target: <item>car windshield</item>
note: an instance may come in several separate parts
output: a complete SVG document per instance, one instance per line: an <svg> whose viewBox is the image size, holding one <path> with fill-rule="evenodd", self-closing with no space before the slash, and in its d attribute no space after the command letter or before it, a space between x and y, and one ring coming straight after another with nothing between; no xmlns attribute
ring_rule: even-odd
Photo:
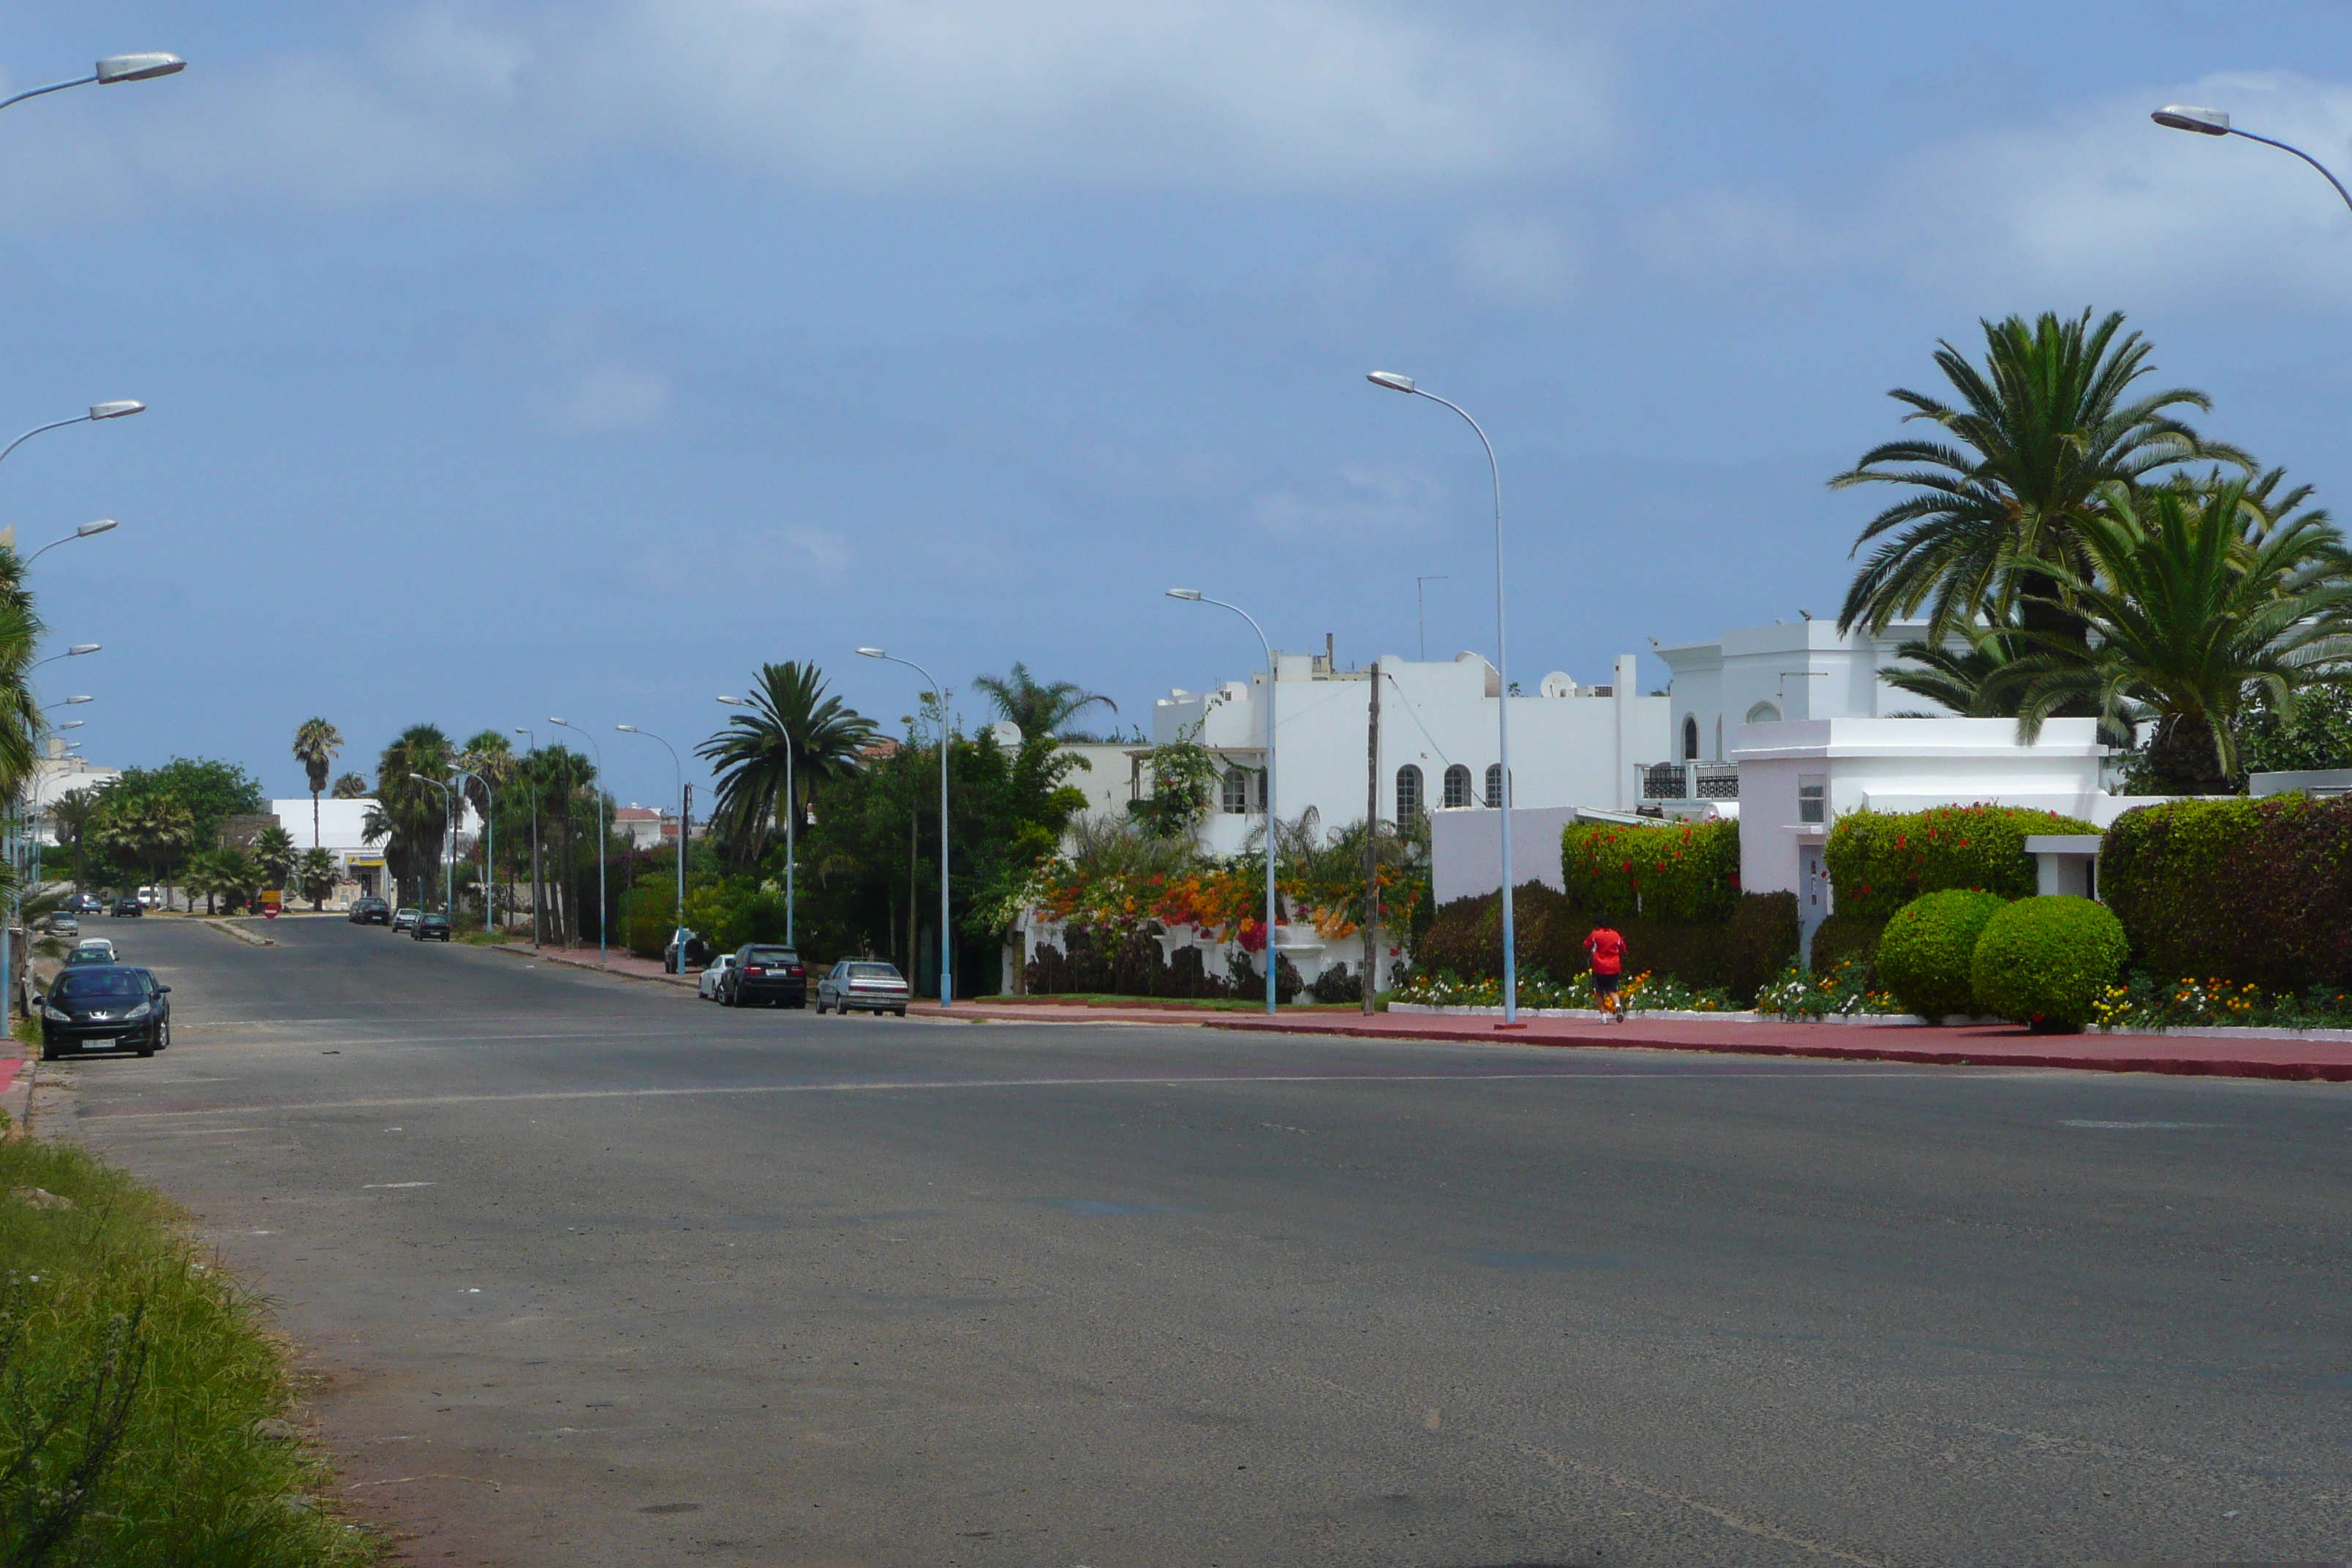
<svg viewBox="0 0 2352 1568"><path fill-rule="evenodd" d="M59 994L69 1000L131 997L143 995L143 989L136 974L127 970L108 968L60 976L57 989Z"/></svg>
<svg viewBox="0 0 2352 1568"><path fill-rule="evenodd" d="M67 962L70 964L111 964L113 956L103 950L92 949L80 949L68 955Z"/></svg>
<svg viewBox="0 0 2352 1568"><path fill-rule="evenodd" d="M859 963L849 965L849 974L852 979L879 979L897 980L900 977L894 965L881 963Z"/></svg>
<svg viewBox="0 0 2352 1568"><path fill-rule="evenodd" d="M749 950L743 956L742 962L747 964L771 965L788 964L797 962L797 956L793 950L778 947L756 947Z"/></svg>

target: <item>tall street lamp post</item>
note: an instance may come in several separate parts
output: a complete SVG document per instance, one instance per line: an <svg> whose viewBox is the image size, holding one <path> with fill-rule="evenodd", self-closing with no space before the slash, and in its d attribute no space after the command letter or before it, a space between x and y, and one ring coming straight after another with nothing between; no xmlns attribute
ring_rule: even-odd
<svg viewBox="0 0 2352 1568"><path fill-rule="evenodd" d="M1225 607L1242 617L1258 637L1267 661L1267 689L1265 718L1266 770L1265 799L1265 1006L1270 1015L1277 1010L1278 954L1276 933L1278 910L1276 881L1276 756L1277 660L1263 630L1248 613L1227 602L1206 598L1199 590L1172 587L1165 592L1170 598Z"/></svg>
<svg viewBox="0 0 2352 1568"><path fill-rule="evenodd" d="M122 82L144 80L177 73L185 68L185 61L176 55L162 52L146 52L109 57L97 62L92 74L33 89L0 100L0 110L29 99L68 89L91 84L110 85Z"/></svg>
<svg viewBox="0 0 2352 1568"><path fill-rule="evenodd" d="M939 697L940 707L940 1004L943 1010L950 1006L952 995L952 931L950 914L949 837L949 728L944 688L920 665L877 647L859 647L856 652L864 657L902 664L917 671Z"/></svg>
<svg viewBox="0 0 2352 1568"><path fill-rule="evenodd" d="M2150 119L2159 126L2216 137L2232 135L2276 148L2300 159L2321 174L2351 209L2352 195L2332 172L2309 154L2287 142L2233 127L2226 112L2199 106L2173 104L2166 106L2151 114Z"/></svg>
<svg viewBox="0 0 2352 1568"><path fill-rule="evenodd" d="M596 800L598 830L597 858L599 902L598 914L600 968L608 967L605 868L607 846L604 827L601 749L593 735L585 730L562 719L551 717L549 722L559 727L572 729L588 740L597 762Z"/></svg>
<svg viewBox="0 0 2352 1568"><path fill-rule="evenodd" d="M681 806L677 852L677 914L673 940L678 949L677 973L685 973L684 900L686 894L686 860L688 846L687 806L681 764L674 746L659 736L631 724L622 723L614 727L621 732L641 735L663 744L673 757L674 779Z"/></svg>
<svg viewBox="0 0 2352 1568"><path fill-rule="evenodd" d="M797 742L779 716L778 727L785 741L786 783L786 805L785 821L787 843L786 890L787 900L787 946L796 950L795 894L797 800L794 774L794 756ZM715 700L722 704L736 707L750 707L746 700L731 695L720 695Z"/></svg>
<svg viewBox="0 0 2352 1568"><path fill-rule="evenodd" d="M26 441L40 434L82 423L104 421L142 413L146 405L137 400L118 400L90 405L86 414L37 426L23 433L0 449L0 460L4 460ZM100 531L94 528L88 531Z"/></svg>
<svg viewBox="0 0 2352 1568"><path fill-rule="evenodd" d="M1501 907L1504 1027L1517 1027L1511 816L1513 787L1508 741L1508 703L1507 653L1501 495L1498 466L1491 443L1478 423L1458 405L1418 387L1412 378L1393 372L1375 371L1366 377L1375 385L1433 401L1456 413L1475 433L1488 459L1493 485L1497 661L1498 749L1502 783L1500 799Z"/></svg>
<svg viewBox="0 0 2352 1568"><path fill-rule="evenodd" d="M529 728L517 726L514 731L525 735L530 742L530 765L532 810L531 843L532 868L531 889L533 900L533 946L541 946L542 939L540 830L539 824L540 784L535 766L535 732Z"/></svg>
<svg viewBox="0 0 2352 1568"><path fill-rule="evenodd" d="M481 775L452 766L450 773L451 780L467 779L484 791L484 863L483 891L486 935L491 931L493 923L494 799L488 781ZM457 827L462 828L462 805L457 814ZM464 798L462 790L457 797L461 804ZM451 858L454 862L454 830Z"/></svg>
<svg viewBox="0 0 2352 1568"><path fill-rule="evenodd" d="M27 568L43 554L59 545L109 531L119 526L112 519L100 519L79 526L73 532L45 544L24 560L24 566Z"/></svg>
<svg viewBox="0 0 2352 1568"><path fill-rule="evenodd" d="M412 780L432 786L443 794L445 805L445 830L440 853L445 870L445 913L448 913L454 921L453 899L454 874L453 831L451 826L452 808L452 791L448 784L423 774L412 773L408 775Z"/></svg>

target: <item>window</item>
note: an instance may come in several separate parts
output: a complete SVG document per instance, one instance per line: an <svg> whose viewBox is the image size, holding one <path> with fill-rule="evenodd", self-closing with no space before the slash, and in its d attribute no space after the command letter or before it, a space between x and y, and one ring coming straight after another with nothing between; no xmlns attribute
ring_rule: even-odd
<svg viewBox="0 0 2352 1568"><path fill-rule="evenodd" d="M1683 724L1683 738L1682 761L1696 761L1700 755L1700 731L1695 717L1686 715Z"/></svg>
<svg viewBox="0 0 2352 1568"><path fill-rule="evenodd" d="M1500 809L1503 805L1503 773L1500 763L1488 765L1485 778L1485 805L1491 809Z"/></svg>
<svg viewBox="0 0 2352 1568"><path fill-rule="evenodd" d="M1229 769L1223 773L1221 788L1221 804L1223 812L1229 815L1241 815L1248 811L1248 774L1240 769Z"/></svg>
<svg viewBox="0 0 2352 1568"><path fill-rule="evenodd" d="M1417 765L1406 764L1399 769L1396 775L1396 794L1395 820L1401 826L1408 825L1418 818L1423 809L1423 774Z"/></svg>
<svg viewBox="0 0 2352 1568"><path fill-rule="evenodd" d="M1443 776L1443 805L1448 809L1468 807L1472 803L1472 780L1470 771L1466 765L1456 763L1448 767Z"/></svg>
<svg viewBox="0 0 2352 1568"><path fill-rule="evenodd" d="M1748 710L1745 721L1751 724L1780 721L1782 716L1779 708L1773 702L1758 702Z"/></svg>
<svg viewBox="0 0 2352 1568"><path fill-rule="evenodd" d="M1801 824L1821 824L1825 822L1826 793L1826 775L1800 775L1798 783L1799 820Z"/></svg>

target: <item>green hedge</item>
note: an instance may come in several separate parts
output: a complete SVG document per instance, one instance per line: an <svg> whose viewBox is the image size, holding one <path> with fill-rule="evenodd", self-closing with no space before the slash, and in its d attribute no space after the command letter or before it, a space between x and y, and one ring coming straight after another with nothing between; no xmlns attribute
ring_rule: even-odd
<svg viewBox="0 0 2352 1568"><path fill-rule="evenodd" d="M2261 799L2189 800L2136 809L2119 817L2105 837L2099 868L2100 895L2121 921L2133 947L2136 964L2163 981L2216 976L2298 994L2316 985L2352 990L2352 797L2315 802L2298 795Z"/></svg>
<svg viewBox="0 0 2352 1568"><path fill-rule="evenodd" d="M1875 966L1878 943L1887 922L1885 919L1865 917L1839 910L1825 917L1814 932L1811 954L1811 971L1819 976L1832 973L1843 963L1852 959L1864 964L1863 977L1869 989L1883 989L1877 982Z"/></svg>
<svg viewBox="0 0 2352 1568"><path fill-rule="evenodd" d="M1685 925L1729 921L1740 902L1738 825L1735 819L1645 826L1572 823L1563 831L1562 872L1567 897L1580 908L1619 918L1637 916Z"/></svg>
<svg viewBox="0 0 2352 1568"><path fill-rule="evenodd" d="M623 923L624 945L635 956L651 959L661 959L676 927L677 907L677 885L674 878L654 875L640 878L624 897Z"/></svg>
<svg viewBox="0 0 2352 1568"><path fill-rule="evenodd" d="M1976 804L1902 814L1860 811L1839 817L1827 838L1825 862L1840 912L1883 921L1922 893L1950 889L1970 889L1996 893L2013 900L2035 892L2036 868L2022 842L2030 835L2096 835L2095 825L2049 812Z"/></svg>
<svg viewBox="0 0 2352 1568"><path fill-rule="evenodd" d="M1904 906L1886 924L1875 952L1875 972L1884 986L1913 1012L1933 1020L1975 1010L1972 963L1978 942L1989 921L2008 903L1997 894L1954 889L1927 893Z"/></svg>
<svg viewBox="0 0 2352 1568"><path fill-rule="evenodd" d="M1979 939L1971 963L1976 1003L1981 1011L2034 1026L2038 1030L2079 1028L2094 1018L2094 1006L2118 977L2129 950L2123 926L2107 908L2086 898L2044 896L2023 899L1995 912Z"/></svg>
<svg viewBox="0 0 2352 1568"><path fill-rule="evenodd" d="M1605 919L1627 940L1627 973L1652 973L1702 989L1725 988L1744 1006L1793 961L1798 944L1797 906L1793 893L1743 895L1732 906L1728 919L1707 924L1678 924L1652 918L1587 910L1545 884L1530 882L1514 890L1518 967L1523 974L1538 969L1562 982L1590 967L1583 942L1596 922ZM1450 972L1465 980L1494 979L1500 972L1500 900L1492 893L1456 900L1442 907L1414 950L1415 967L1432 974Z"/></svg>

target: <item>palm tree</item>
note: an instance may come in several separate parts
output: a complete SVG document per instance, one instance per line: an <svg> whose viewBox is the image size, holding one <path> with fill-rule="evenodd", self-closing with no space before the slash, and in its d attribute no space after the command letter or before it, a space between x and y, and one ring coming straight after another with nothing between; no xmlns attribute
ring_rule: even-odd
<svg viewBox="0 0 2352 1568"><path fill-rule="evenodd" d="M454 753L446 736L438 727L425 722L408 727L380 753L375 797L378 806L369 814L363 834L368 842L385 841L387 865L404 902L423 903L425 886L437 870L445 849L446 808L443 792L413 777L445 780Z"/></svg>
<svg viewBox="0 0 2352 1568"><path fill-rule="evenodd" d="M33 609L32 595L22 585L23 561L12 547L0 545L0 790L10 791L32 773L46 724L28 681L37 646L46 628Z"/></svg>
<svg viewBox="0 0 2352 1568"><path fill-rule="evenodd" d="M360 799L368 797L371 792L369 782L363 775L357 773L347 773L335 779L331 796L339 800Z"/></svg>
<svg viewBox="0 0 2352 1568"><path fill-rule="evenodd" d="M310 900L315 912L322 910L324 899L331 894L341 875L333 854L316 847L302 854L295 870L295 879L302 896Z"/></svg>
<svg viewBox="0 0 2352 1568"><path fill-rule="evenodd" d="M320 843L319 798L327 787L331 763L345 743L337 727L322 717L313 717L298 727L292 748L292 755L304 765L314 806L314 848Z"/></svg>
<svg viewBox="0 0 2352 1568"><path fill-rule="evenodd" d="M2250 469L2243 453L2200 437L2170 411L2210 406L2203 394L2179 387L2130 398L2133 384L2150 372L2149 347L2137 332L2120 336L2123 316L2114 312L2094 325L2089 310L2071 321L2046 312L2030 326L2021 316L1983 323L1987 353L1981 370L1943 341L1934 361L1960 397L1958 405L1899 387L1889 395L1950 439L1911 438L1881 445L1831 481L1832 489L1890 482L1913 492L1873 518L1854 547L1895 532L1869 556L1851 585L1838 621L1842 632L1860 626L1876 631L1928 605L1927 643L1937 644L1990 602L1997 625L2017 607L2021 625L2037 635L2082 637L2083 619L2052 591L2053 579L2035 562L2073 573L2084 565L2077 542L2084 525L2106 509L2108 487L2120 485L2126 498L2190 462L2212 458Z"/></svg>
<svg viewBox="0 0 2352 1568"><path fill-rule="evenodd" d="M91 831L100 847L142 867L158 885L163 881L163 870L173 856L188 847L194 837L194 820L189 808L178 799L156 795L122 798L113 787L104 790Z"/></svg>
<svg viewBox="0 0 2352 1568"><path fill-rule="evenodd" d="M256 836L251 850L254 858L271 884L283 889L291 879L300 854L290 834L281 826L274 826L264 829Z"/></svg>
<svg viewBox="0 0 2352 1568"><path fill-rule="evenodd" d="M2088 705L2110 721L2152 718L2156 726L2146 758L2154 788L2167 794L2226 794L2235 779L2239 721L2258 700L2289 719L2305 684L2352 680L2352 581L2342 535L2315 510L2271 517L2247 503L2245 484L2234 481L2209 490L2181 484L2137 499L2118 482L2076 526L2076 541L2086 573L2065 562L2032 563L2088 624L2088 655L2048 634L2035 633L2035 650L2018 661L2020 738L2031 743L2044 719L2070 705Z"/></svg>
<svg viewBox="0 0 2352 1568"><path fill-rule="evenodd" d="M59 843L70 846L74 856L74 881L77 891L82 889L85 879L87 840L99 814L99 792L89 788L63 792L49 804L49 816Z"/></svg>
<svg viewBox="0 0 2352 1568"><path fill-rule="evenodd" d="M1003 720L1018 727L1025 742L1059 735L1071 719L1088 706L1101 704L1117 712L1117 703L1106 695L1087 691L1074 682L1061 680L1044 685L1034 679L1023 663L1016 661L1005 677L976 676L972 685L987 695Z"/></svg>
<svg viewBox="0 0 2352 1568"><path fill-rule="evenodd" d="M762 665L744 705L750 709L697 748L697 754L713 763L718 780L710 826L740 864L758 858L771 826L786 809L803 813L798 820L805 825L805 802L815 784L851 773L860 752L877 734L872 722L825 693L825 681L817 667L790 661ZM784 801L788 771L798 799Z"/></svg>
<svg viewBox="0 0 2352 1568"><path fill-rule="evenodd" d="M2027 636L2012 616L2002 621L1988 612L1982 624L1961 626L1945 641L1909 640L1897 645L1895 653L1905 663L1880 668L1877 673L1885 684L1935 702L1962 717L2015 717L2019 706L2017 683L2010 676L2016 660L2028 651Z"/></svg>

